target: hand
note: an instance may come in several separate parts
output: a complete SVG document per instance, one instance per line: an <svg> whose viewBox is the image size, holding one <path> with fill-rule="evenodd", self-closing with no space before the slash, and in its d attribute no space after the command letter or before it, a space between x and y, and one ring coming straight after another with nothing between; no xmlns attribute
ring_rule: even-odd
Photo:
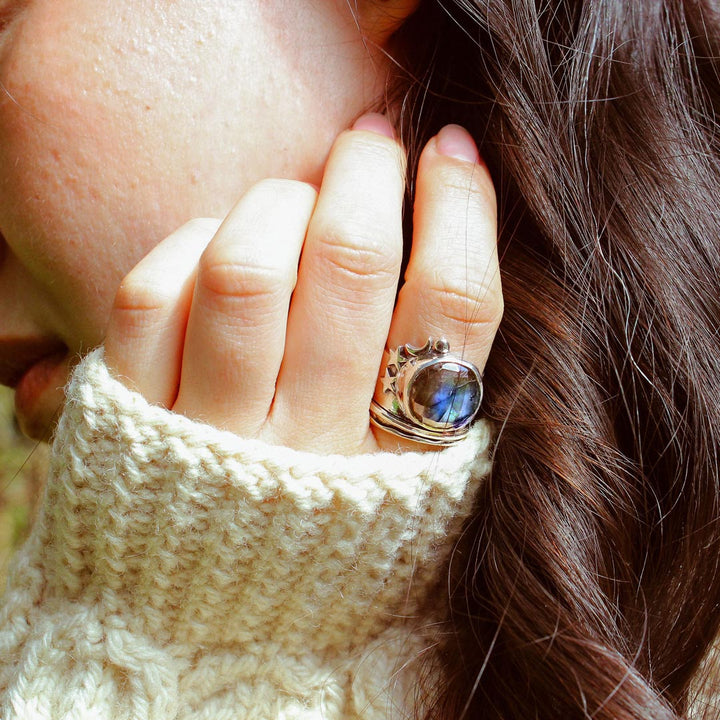
<svg viewBox="0 0 720 720"><path fill-rule="evenodd" d="M425 146L418 169L411 256L403 287L395 304L402 253L402 209L406 158L385 117L368 114L339 136L331 151L319 193L309 184L285 180L265 180L250 188L224 220L192 220L158 245L123 280L112 311L105 344L107 365L150 401L237 434L308 451L350 454L390 448L423 446L400 440L369 424L369 409L386 345L424 344L429 337L447 337L452 351L483 369L502 314L502 297L496 246L496 207L492 181L467 132L450 125Z"/></svg>

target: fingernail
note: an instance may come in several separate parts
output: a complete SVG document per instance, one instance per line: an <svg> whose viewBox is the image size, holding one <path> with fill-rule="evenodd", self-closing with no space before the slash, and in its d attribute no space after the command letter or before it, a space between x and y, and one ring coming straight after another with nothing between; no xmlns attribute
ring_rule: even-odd
<svg viewBox="0 0 720 720"><path fill-rule="evenodd" d="M369 113L362 116L356 120L353 126L352 130L361 130L373 132L391 138L395 136L393 128L387 117L379 113Z"/></svg>
<svg viewBox="0 0 720 720"><path fill-rule="evenodd" d="M439 154L451 157L460 160L473 163L479 162L479 154L476 146L470 134L462 127L458 125L447 125L441 129L436 138L436 148Z"/></svg>

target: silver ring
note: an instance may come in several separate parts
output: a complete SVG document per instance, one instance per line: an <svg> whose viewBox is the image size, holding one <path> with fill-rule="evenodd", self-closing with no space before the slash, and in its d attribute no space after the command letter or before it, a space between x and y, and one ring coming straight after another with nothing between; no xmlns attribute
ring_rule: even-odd
<svg viewBox="0 0 720 720"><path fill-rule="evenodd" d="M370 409L370 418L375 425L403 438L436 445L449 445L464 438L479 410L483 393L482 375L474 364L451 354L447 340L430 338L422 348L406 344L387 352L387 362L384 373L380 378Z"/></svg>

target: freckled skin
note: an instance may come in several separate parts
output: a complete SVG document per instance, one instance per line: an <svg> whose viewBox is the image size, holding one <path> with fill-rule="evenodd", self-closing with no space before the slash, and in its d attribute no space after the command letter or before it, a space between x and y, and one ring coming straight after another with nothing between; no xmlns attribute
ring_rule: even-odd
<svg viewBox="0 0 720 720"><path fill-rule="evenodd" d="M318 183L328 150L336 135L384 93L385 65L363 42L346 3L335 0L156 0L140 4L133 0L29 0L10 5L0 40L0 79L8 93L0 95L0 229L5 239L0 270L0 336L9 337L45 336L62 340L73 353L101 342L111 304L120 279L159 241L192 217L222 217L252 183L266 177L288 177Z"/></svg>

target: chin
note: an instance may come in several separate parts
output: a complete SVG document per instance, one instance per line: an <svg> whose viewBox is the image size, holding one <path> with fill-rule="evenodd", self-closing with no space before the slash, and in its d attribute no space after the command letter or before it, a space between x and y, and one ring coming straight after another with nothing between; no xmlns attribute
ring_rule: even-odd
<svg viewBox="0 0 720 720"><path fill-rule="evenodd" d="M17 386L15 396L15 413L21 432L31 439L46 442L51 440L65 400L64 388L70 372L70 364L66 358L55 356L35 365L26 373Z"/></svg>
<svg viewBox="0 0 720 720"><path fill-rule="evenodd" d="M37 408L30 414L16 408L15 414L21 432L30 439L42 442L51 442L64 402L64 394L61 389L57 396L51 400L47 398L47 404L43 401L41 407Z"/></svg>

